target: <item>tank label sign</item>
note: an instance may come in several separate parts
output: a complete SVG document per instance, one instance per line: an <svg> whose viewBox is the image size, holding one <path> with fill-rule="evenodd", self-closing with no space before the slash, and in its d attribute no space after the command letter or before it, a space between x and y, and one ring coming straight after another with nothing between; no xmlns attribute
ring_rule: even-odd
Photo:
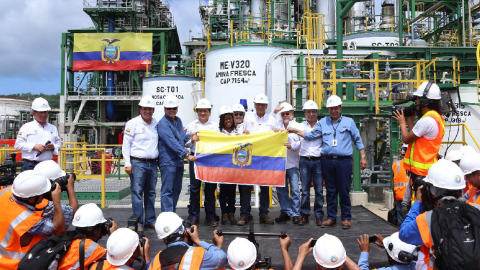
<svg viewBox="0 0 480 270"><path fill-rule="evenodd" d="M453 103L457 111L456 113L452 112L450 115L450 119L445 116L444 117L446 122L449 122L453 124L459 124L464 123L467 121L467 117L471 117L471 111L465 109L465 105L457 103Z"/></svg>
<svg viewBox="0 0 480 270"><path fill-rule="evenodd" d="M173 93L178 93L179 91L179 87L177 86L159 86L157 87L156 88L156 93L161 93L160 94L154 94L153 93L152 98L157 101L154 103L157 105L163 105L163 101L168 94ZM184 99L184 96L181 94L172 94L175 96L179 99ZM161 94L162 93L164 93L166 94Z"/></svg>
<svg viewBox="0 0 480 270"><path fill-rule="evenodd" d="M251 77L256 77L256 70L250 69L250 60L233 60L229 61L225 61L221 62L220 63L219 71L215 72L215 78L219 79L221 84L248 84Z"/></svg>

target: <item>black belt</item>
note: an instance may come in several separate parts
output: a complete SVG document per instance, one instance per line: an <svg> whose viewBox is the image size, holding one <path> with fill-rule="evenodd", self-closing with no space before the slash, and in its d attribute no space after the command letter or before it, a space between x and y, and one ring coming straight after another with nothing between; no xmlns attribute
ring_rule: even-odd
<svg viewBox="0 0 480 270"><path fill-rule="evenodd" d="M304 159L311 160L320 160L321 158L322 157L310 156L301 156L299 157Z"/></svg>
<svg viewBox="0 0 480 270"><path fill-rule="evenodd" d="M339 159L351 159L351 156L344 156L328 155L322 155L321 158Z"/></svg>
<svg viewBox="0 0 480 270"><path fill-rule="evenodd" d="M159 160L157 159L151 159L139 158L131 156L130 158L134 160L136 160L148 162L156 162Z"/></svg>
<svg viewBox="0 0 480 270"><path fill-rule="evenodd" d="M26 159L22 159L22 161L28 162L36 164L40 163L40 161L34 161Z"/></svg>

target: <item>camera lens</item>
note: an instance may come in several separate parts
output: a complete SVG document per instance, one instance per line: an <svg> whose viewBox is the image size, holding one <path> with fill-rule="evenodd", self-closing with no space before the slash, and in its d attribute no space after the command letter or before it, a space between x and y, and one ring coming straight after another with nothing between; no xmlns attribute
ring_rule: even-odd
<svg viewBox="0 0 480 270"><path fill-rule="evenodd" d="M61 188L62 191L66 191L66 187L68 183L69 174L64 176L60 177L54 180L51 180L51 185L52 183L51 190L52 191L54 191L56 187L55 183L58 183Z"/></svg>

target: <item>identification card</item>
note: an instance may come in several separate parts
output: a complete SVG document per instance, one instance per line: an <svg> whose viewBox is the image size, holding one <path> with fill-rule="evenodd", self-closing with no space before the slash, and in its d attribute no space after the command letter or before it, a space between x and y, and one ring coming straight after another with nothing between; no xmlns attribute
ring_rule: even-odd
<svg viewBox="0 0 480 270"><path fill-rule="evenodd" d="M333 139L332 146L337 146L337 139Z"/></svg>

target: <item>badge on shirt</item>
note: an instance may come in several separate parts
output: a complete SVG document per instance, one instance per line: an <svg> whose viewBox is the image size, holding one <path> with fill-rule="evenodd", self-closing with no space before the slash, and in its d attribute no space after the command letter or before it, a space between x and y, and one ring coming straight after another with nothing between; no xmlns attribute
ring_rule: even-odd
<svg viewBox="0 0 480 270"><path fill-rule="evenodd" d="M252 126L256 125L255 124L255 122L253 121L249 124Z"/></svg>
<svg viewBox="0 0 480 270"><path fill-rule="evenodd" d="M130 129L128 128L127 127L126 132L130 133Z"/></svg>
<svg viewBox="0 0 480 270"><path fill-rule="evenodd" d="M21 136L22 134L22 132L19 132L18 135Z"/></svg>
<svg viewBox="0 0 480 270"><path fill-rule="evenodd" d="M34 133L37 134L38 134L38 130L34 130Z"/></svg>

